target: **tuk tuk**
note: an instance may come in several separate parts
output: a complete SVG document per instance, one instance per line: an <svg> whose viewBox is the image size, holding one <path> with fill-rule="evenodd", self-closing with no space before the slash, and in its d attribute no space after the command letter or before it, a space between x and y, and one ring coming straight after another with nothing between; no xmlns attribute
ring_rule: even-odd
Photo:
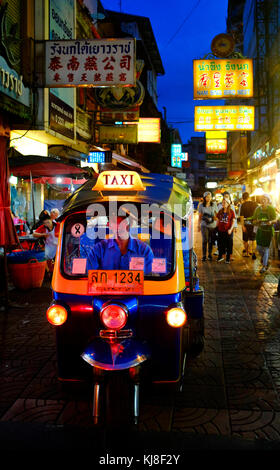
<svg viewBox="0 0 280 470"><path fill-rule="evenodd" d="M66 200L60 219L60 233L52 281L53 301L47 311L48 321L56 328L58 378L63 381L88 380L93 384L93 422L121 420L125 417L137 424L139 416L139 387L142 382L180 384L185 365L186 355L199 353L203 348L204 331L203 318L203 290L200 286L196 270L196 258L193 248L193 206L191 192L186 183L168 175L139 173L134 171L119 170L115 171L104 171L95 178L90 179Z"/></svg>

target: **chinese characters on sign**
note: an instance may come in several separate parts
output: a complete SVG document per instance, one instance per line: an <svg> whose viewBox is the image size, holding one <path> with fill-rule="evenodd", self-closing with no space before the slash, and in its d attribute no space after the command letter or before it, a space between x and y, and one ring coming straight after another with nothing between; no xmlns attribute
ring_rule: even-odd
<svg viewBox="0 0 280 470"><path fill-rule="evenodd" d="M214 60L193 60L193 67L194 89L194 99L206 99L229 98L249 98L253 97L253 63L252 59L216 59Z"/></svg>
<svg viewBox="0 0 280 470"><path fill-rule="evenodd" d="M46 87L91 86L110 86L115 85L122 86L135 85L135 39L100 39L98 40L90 40L46 41Z"/></svg>
<svg viewBox="0 0 280 470"><path fill-rule="evenodd" d="M254 130L254 106L240 106L237 105L233 106L195 106L195 130L196 132L212 130L220 130L235 131L246 130L250 131Z"/></svg>

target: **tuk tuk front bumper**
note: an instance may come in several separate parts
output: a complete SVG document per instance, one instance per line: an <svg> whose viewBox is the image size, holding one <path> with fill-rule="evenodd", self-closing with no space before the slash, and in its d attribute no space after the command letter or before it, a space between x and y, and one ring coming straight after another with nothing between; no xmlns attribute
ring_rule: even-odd
<svg viewBox="0 0 280 470"><path fill-rule="evenodd" d="M146 361L150 356L150 352L146 344L133 338L127 338L123 340L105 340L101 337L95 339L86 347L81 356L87 363L94 367L106 370L122 370L134 367Z"/></svg>

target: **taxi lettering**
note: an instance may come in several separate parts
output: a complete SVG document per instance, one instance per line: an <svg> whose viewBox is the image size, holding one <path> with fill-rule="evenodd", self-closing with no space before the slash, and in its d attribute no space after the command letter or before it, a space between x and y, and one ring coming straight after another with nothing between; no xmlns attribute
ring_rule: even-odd
<svg viewBox="0 0 280 470"><path fill-rule="evenodd" d="M145 188L138 173L134 171L128 171L124 172L118 171L105 171L100 173L97 180L96 184L93 186L92 190L96 191L113 190L143 191L145 190Z"/></svg>
<svg viewBox="0 0 280 470"><path fill-rule="evenodd" d="M130 186L134 184L134 175L132 174L121 174L117 176L116 175L112 176L108 174L104 174L106 175L103 175L105 180L104 183L105 186L113 186L130 185Z"/></svg>

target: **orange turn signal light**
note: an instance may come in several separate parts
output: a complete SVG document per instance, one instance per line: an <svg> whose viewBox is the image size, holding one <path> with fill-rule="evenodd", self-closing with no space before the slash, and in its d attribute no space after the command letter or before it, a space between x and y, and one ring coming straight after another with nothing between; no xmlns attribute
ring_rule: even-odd
<svg viewBox="0 0 280 470"><path fill-rule="evenodd" d="M186 313L183 308L177 307L173 307L167 311L166 319L168 324L172 327L177 327L175 328L181 327L186 323L187 317Z"/></svg>
<svg viewBox="0 0 280 470"><path fill-rule="evenodd" d="M60 305L53 305L48 308L48 309L46 313L47 319L52 325L59 326L66 322L68 314L66 308Z"/></svg>

